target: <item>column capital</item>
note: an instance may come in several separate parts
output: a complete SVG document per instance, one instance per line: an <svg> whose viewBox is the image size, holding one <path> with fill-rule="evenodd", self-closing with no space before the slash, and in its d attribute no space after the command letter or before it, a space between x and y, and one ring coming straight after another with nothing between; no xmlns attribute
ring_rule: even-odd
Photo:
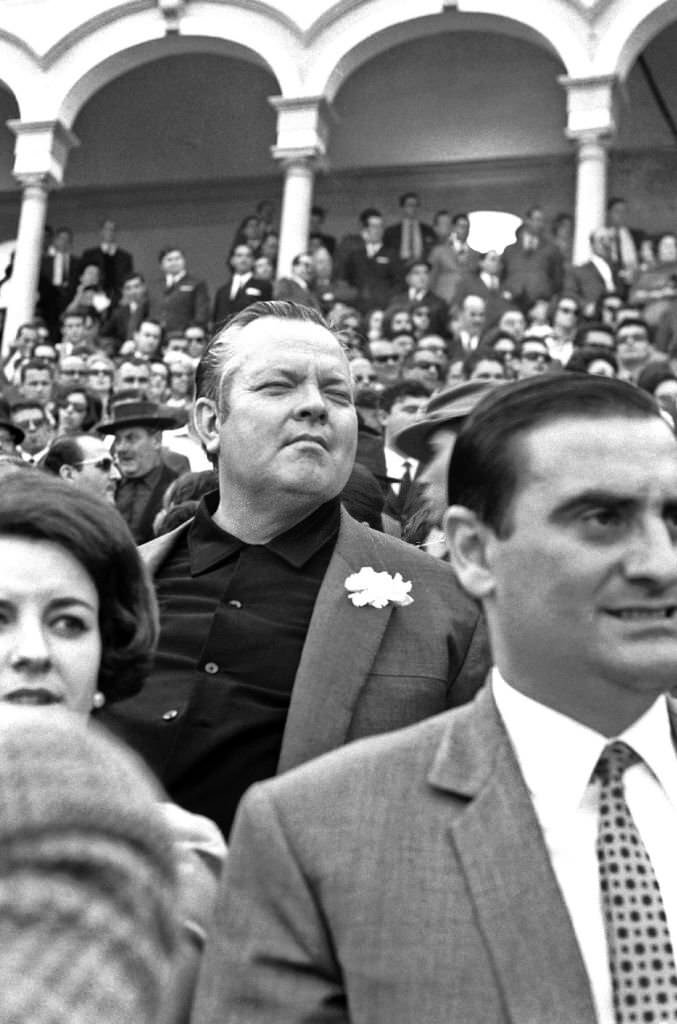
<svg viewBox="0 0 677 1024"><path fill-rule="evenodd" d="M567 76L559 76L558 81L567 91L567 123L566 134L568 138L588 142L608 140L615 134L617 125L617 79L615 75L601 75L592 77L574 78Z"/></svg>
<svg viewBox="0 0 677 1024"><path fill-rule="evenodd" d="M56 185L54 179L50 174L34 173L26 173L16 174L15 172L14 176L25 190L33 189L47 193Z"/></svg>
<svg viewBox="0 0 677 1024"><path fill-rule="evenodd" d="M277 96L269 98L269 103L277 112L278 117L276 145L270 148L274 158L286 164L314 160L320 160L326 155L331 114L329 105L323 96L304 97L292 98Z"/></svg>
<svg viewBox="0 0 677 1024"><path fill-rule="evenodd" d="M77 138L60 120L27 122L16 119L8 120L7 125L16 136L14 174L18 181L28 184L38 184L38 179L43 179L51 187L59 186L62 182L69 150L80 143Z"/></svg>

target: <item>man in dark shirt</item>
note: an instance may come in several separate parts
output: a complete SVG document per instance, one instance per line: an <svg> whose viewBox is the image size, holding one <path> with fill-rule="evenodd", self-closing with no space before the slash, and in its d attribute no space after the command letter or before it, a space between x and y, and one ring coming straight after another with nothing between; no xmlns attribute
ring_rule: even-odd
<svg viewBox="0 0 677 1024"><path fill-rule="evenodd" d="M463 596L448 565L352 520L341 507L339 497L353 466L357 429L349 367L338 340L315 310L288 302L257 303L238 314L211 342L196 372L195 424L203 446L218 465L219 491L204 498L193 520L142 549L156 582L162 631L154 674L138 696L106 712L109 724L148 759L174 800L190 810L209 815L227 834L239 799L249 785L357 738L406 725L468 699L482 683L488 662L485 637L476 606Z"/></svg>
<svg viewBox="0 0 677 1024"><path fill-rule="evenodd" d="M161 507L165 490L178 474L162 460L162 430L176 428L178 423L174 416L160 413L160 407L131 391L128 398L122 392L111 408L111 419L100 424L97 429L101 435L115 434L114 451L121 478L116 495L116 504L138 544L146 542L153 537L153 521Z"/></svg>

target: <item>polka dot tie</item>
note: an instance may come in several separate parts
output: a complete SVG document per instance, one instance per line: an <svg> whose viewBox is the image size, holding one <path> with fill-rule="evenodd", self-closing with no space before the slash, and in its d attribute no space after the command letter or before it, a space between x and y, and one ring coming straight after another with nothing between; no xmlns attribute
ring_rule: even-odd
<svg viewBox="0 0 677 1024"><path fill-rule="evenodd" d="M639 756L625 743L616 740L605 748L597 764L594 775L600 779L597 851L602 903L607 937L615 1016L617 1024L648 1024L652 1022L677 1021L677 971L660 890L652 865L625 799L622 775L630 765L640 761Z"/></svg>

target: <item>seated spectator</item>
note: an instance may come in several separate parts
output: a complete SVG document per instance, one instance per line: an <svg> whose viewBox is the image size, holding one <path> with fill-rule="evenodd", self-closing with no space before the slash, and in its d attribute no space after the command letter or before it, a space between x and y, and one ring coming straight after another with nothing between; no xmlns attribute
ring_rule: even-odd
<svg viewBox="0 0 677 1024"><path fill-rule="evenodd" d="M578 329L574 338L574 349L586 347L604 347L612 350L615 349L615 329L606 323L594 322L584 322Z"/></svg>
<svg viewBox="0 0 677 1024"><path fill-rule="evenodd" d="M456 304L461 304L467 295L479 295L485 302L485 327L490 328L496 324L509 303L504 293L501 281L502 267L502 260L500 255L497 251L492 249L479 256L476 266L463 274L458 284L455 295Z"/></svg>
<svg viewBox="0 0 677 1024"><path fill-rule="evenodd" d="M88 392L86 387L76 384L72 384L59 389L55 402L56 424L56 437L63 437L72 436L88 432L101 419L102 409L102 403L97 396Z"/></svg>
<svg viewBox="0 0 677 1024"><path fill-rule="evenodd" d="M616 351L619 367L618 375L620 379L636 384L643 369L657 358L657 354L652 344L650 328L641 318L635 317L619 321L616 331Z"/></svg>
<svg viewBox="0 0 677 1024"><path fill-rule="evenodd" d="M115 376L115 365L113 361L103 354L96 353L88 357L87 364L87 382L88 390L99 398L102 404L102 414L107 414L108 405L113 389L113 384Z"/></svg>
<svg viewBox="0 0 677 1024"><path fill-rule="evenodd" d="M54 439L40 463L40 468L60 478L72 486L99 496L114 505L117 484L120 478L120 474L106 445L101 439L87 433Z"/></svg>
<svg viewBox="0 0 677 1024"><path fill-rule="evenodd" d="M573 353L565 366L566 371L582 372L600 376L615 377L618 372L618 361L613 351L607 347L596 347L592 345L573 349Z"/></svg>
<svg viewBox="0 0 677 1024"><path fill-rule="evenodd" d="M491 349L482 346L466 357L463 367L463 375L466 380L488 380L503 381L507 380L505 364L502 358Z"/></svg>
<svg viewBox="0 0 677 1024"><path fill-rule="evenodd" d="M154 1024L166 1010L167 989L180 943L176 911L178 882L169 829L159 810L159 787L138 759L98 728L85 729L68 711L5 705L0 722L0 848L0 939L4 948L0 964L0 1018L5 1021L45 1024L116 1024Z"/></svg>
<svg viewBox="0 0 677 1024"><path fill-rule="evenodd" d="M402 379L407 380L417 380L422 382L435 392L445 381L448 360L443 356L431 351L421 350L415 350L405 360L402 369Z"/></svg>
<svg viewBox="0 0 677 1024"><path fill-rule="evenodd" d="M609 292L611 293L601 295L594 312L594 320L608 325L615 329L619 311L624 305L624 301L622 295L618 292Z"/></svg>
<svg viewBox="0 0 677 1024"><path fill-rule="evenodd" d="M552 359L546 341L539 337L532 337L527 333L517 351L514 366L517 377L521 379L545 373L551 369Z"/></svg>
<svg viewBox="0 0 677 1024"><path fill-rule="evenodd" d="M393 342L386 339L367 342L367 355L371 362L380 383L385 386L393 384L400 376L402 358Z"/></svg>
<svg viewBox="0 0 677 1024"><path fill-rule="evenodd" d="M301 252L293 259L291 276L279 278L274 284L273 293L274 299L290 301L313 308L319 312L321 304L319 298L311 289L314 271L313 256L308 252Z"/></svg>
<svg viewBox="0 0 677 1024"><path fill-rule="evenodd" d="M578 325L580 310L578 299L568 293L563 293L551 302L551 316L552 330L544 339L553 360L557 360L562 366L566 364L572 353Z"/></svg>
<svg viewBox="0 0 677 1024"><path fill-rule="evenodd" d="M20 457L20 453L18 449L24 438L24 432L12 421L9 403L4 398L0 397L0 454L10 456L15 456Z"/></svg>
<svg viewBox="0 0 677 1024"><path fill-rule="evenodd" d="M373 309L368 314L366 318L366 332L368 341L379 340L384 337L384 329L385 311L381 309Z"/></svg>
<svg viewBox="0 0 677 1024"><path fill-rule="evenodd" d="M51 401L55 375L54 365L44 360L30 359L20 365L18 373L19 379L19 392L24 399L38 402L44 406Z"/></svg>
<svg viewBox="0 0 677 1024"><path fill-rule="evenodd" d="M52 423L43 404L38 401L27 399L20 399L11 403L11 418L13 425L21 431L24 435L21 445L21 455L31 465L38 465L45 454L53 436L53 428Z"/></svg>
<svg viewBox="0 0 677 1024"><path fill-rule="evenodd" d="M0 600L12 610L1 637L14 656L0 664L0 699L16 706L59 705L85 720L107 702L119 701L140 691L151 664L158 630L154 596L136 547L115 509L97 497L44 474L37 489L32 474L17 474L0 492ZM189 1007L199 954L211 912L218 869L224 845L214 824L169 807L166 816L174 835L173 853L180 883L174 910L183 924L179 952L181 959L173 961L171 974L164 978L166 993L172 997L164 1011L175 1010L174 1001L180 1001ZM60 627L64 618L77 625L65 630ZM47 772L53 772L53 763L45 761ZM197 844L189 837L199 834Z"/></svg>
<svg viewBox="0 0 677 1024"><path fill-rule="evenodd" d="M647 364L637 378L637 386L651 394L672 417L673 423L677 424L677 375L665 360L661 359Z"/></svg>
<svg viewBox="0 0 677 1024"><path fill-rule="evenodd" d="M183 354L179 354L170 359L167 355L166 361L169 367L169 390L164 402L168 407L178 409L191 409L194 397L195 370L194 365L189 356Z"/></svg>

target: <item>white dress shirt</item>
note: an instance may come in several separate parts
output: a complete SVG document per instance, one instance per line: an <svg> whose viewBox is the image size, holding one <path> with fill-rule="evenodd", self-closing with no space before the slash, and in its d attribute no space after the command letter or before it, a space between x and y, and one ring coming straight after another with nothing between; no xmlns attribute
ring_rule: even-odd
<svg viewBox="0 0 677 1024"><path fill-rule="evenodd" d="M399 496L400 482L405 470L405 463L408 463L411 478L413 481L418 465L418 460L408 457L403 456L394 450L386 446L384 450L386 466L386 473L394 493Z"/></svg>
<svg viewBox="0 0 677 1024"><path fill-rule="evenodd" d="M590 261L595 267L602 278L607 292L612 292L616 291L616 285L613 276L612 270L608 262L601 257L593 253L590 257Z"/></svg>
<svg viewBox="0 0 677 1024"><path fill-rule="evenodd" d="M596 851L599 782L590 783L593 770L609 739L584 725L521 694L509 685L494 667L491 684L498 709L507 730L543 832L545 844L569 914L589 978L599 1024L615 1024L605 930L602 912ZM639 753L643 761L628 768L624 776L626 800L653 865L674 944L677 931L677 761L671 734L666 699L660 696L644 715L618 737Z"/></svg>

